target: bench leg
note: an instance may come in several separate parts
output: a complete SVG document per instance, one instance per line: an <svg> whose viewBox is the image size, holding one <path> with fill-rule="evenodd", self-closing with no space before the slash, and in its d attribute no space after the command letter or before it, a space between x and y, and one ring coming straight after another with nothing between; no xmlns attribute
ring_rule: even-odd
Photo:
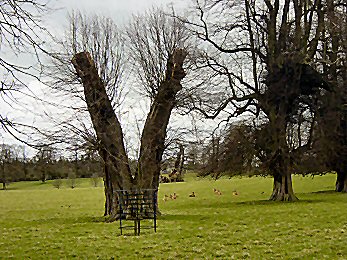
<svg viewBox="0 0 347 260"><path fill-rule="evenodd" d="M140 235L140 221L139 219L137 223L138 225L138 235Z"/></svg>

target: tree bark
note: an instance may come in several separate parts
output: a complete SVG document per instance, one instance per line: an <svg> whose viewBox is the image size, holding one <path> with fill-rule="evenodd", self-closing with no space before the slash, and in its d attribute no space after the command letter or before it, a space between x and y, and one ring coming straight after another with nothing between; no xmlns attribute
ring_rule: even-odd
<svg viewBox="0 0 347 260"><path fill-rule="evenodd" d="M179 152L177 154L176 159L174 164L174 168L177 176L175 177L176 181L183 181L183 174L182 176L184 161L184 148L182 144L179 144Z"/></svg>
<svg viewBox="0 0 347 260"><path fill-rule="evenodd" d="M347 192L347 176L346 172L338 171L337 172L336 189L334 189L338 192Z"/></svg>
<svg viewBox="0 0 347 260"><path fill-rule="evenodd" d="M105 191L106 197L105 214L116 216L115 194L115 190L125 189L129 190L133 188L132 186L133 182L131 175L128 159L124 146L122 129L118 119L114 112L110 101L108 97L103 83L99 76L94 63L89 53L83 52L75 55L72 60L74 66L78 75L81 79L83 84L86 101L89 113L101 148L99 152L104 161L106 187Z"/></svg>
<svg viewBox="0 0 347 260"><path fill-rule="evenodd" d="M184 149L182 144L179 144L179 152L177 154L176 159L174 164L174 168L178 171L181 163L182 154L184 150Z"/></svg>
<svg viewBox="0 0 347 260"><path fill-rule="evenodd" d="M41 182L44 183L46 182L47 174L46 175L47 169L46 161L44 160L42 161L41 162L41 172L42 170L41 178Z"/></svg>
<svg viewBox="0 0 347 260"><path fill-rule="evenodd" d="M107 153L101 151L104 167L103 168L104 174L103 181L104 179L104 183L105 203L105 209L104 216L108 216L113 214L111 213L116 211L116 210L113 206L112 202L112 198L114 194L113 187L111 180L111 174L109 171L106 163L107 159Z"/></svg>
<svg viewBox="0 0 347 260"><path fill-rule="evenodd" d="M286 111L288 106L287 102L280 102L275 110L276 105L267 103L263 105L266 106L270 105L272 109L265 110L268 114L269 121L262 131L264 131L259 138L260 149L265 155L261 157L263 163L272 174L274 178L274 182L272 195L270 196L270 200L277 201L294 201L298 200L293 191L290 169L291 163L291 156L287 141L287 132L286 134L287 126Z"/></svg>
<svg viewBox="0 0 347 260"><path fill-rule="evenodd" d="M271 194L270 200L277 201L297 201L298 199L295 195L293 191L292 184L291 174L275 174L274 177L274 182L272 196Z"/></svg>
<svg viewBox="0 0 347 260"><path fill-rule="evenodd" d="M176 103L176 94L182 89L181 80L185 77L185 73L183 69L183 63L187 53L181 49L176 49L171 57L168 58L166 77L160 86L151 106L151 108L146 120L141 139L141 145L138 166L138 170L136 173L136 180L138 187L145 189L157 189L159 184L160 166L165 145L166 130L168 125L171 113Z"/></svg>
<svg viewBox="0 0 347 260"><path fill-rule="evenodd" d="M277 119L272 122L277 125L272 125L272 129L274 132L272 138L273 151L277 151L271 156L269 164L269 169L273 172L274 182L273 191L270 200L277 201L297 201L298 199L293 192L291 174L289 171L290 161L290 157L289 150L286 139L286 133L285 122L278 117L275 118ZM284 117L281 118L284 119Z"/></svg>
<svg viewBox="0 0 347 260"><path fill-rule="evenodd" d="M284 108L280 108L276 116L270 116L270 123L271 138L269 143L265 144L272 150L271 155L268 162L269 164L269 170L273 173L274 181L273 192L269 200L280 201L294 201L298 200L293 191L292 185L291 174L289 170L291 162L291 157L286 137L286 118L285 114L281 113L281 110L285 109L286 105L282 104Z"/></svg>

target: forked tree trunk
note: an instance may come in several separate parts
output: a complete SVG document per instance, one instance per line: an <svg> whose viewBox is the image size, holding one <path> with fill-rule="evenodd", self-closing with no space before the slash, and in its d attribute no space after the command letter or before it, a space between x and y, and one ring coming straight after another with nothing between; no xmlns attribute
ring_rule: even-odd
<svg viewBox="0 0 347 260"><path fill-rule="evenodd" d="M183 50L177 48L168 60L166 77L159 87L146 120L141 139L140 158L139 156L137 170L134 178L130 171L129 162L124 145L122 129L117 117L114 112L103 83L99 76L95 65L89 53L85 52L79 53L73 57L72 62L78 75L82 81L87 105L100 147L98 151L104 162L104 177L106 202L105 203L105 214L110 216L109 221L117 220L121 213L117 211L118 199L115 190L157 189L159 184L160 164L164 148L167 127L172 110L176 102L176 94L182 87L180 83L185 75L182 65L187 53Z"/></svg>

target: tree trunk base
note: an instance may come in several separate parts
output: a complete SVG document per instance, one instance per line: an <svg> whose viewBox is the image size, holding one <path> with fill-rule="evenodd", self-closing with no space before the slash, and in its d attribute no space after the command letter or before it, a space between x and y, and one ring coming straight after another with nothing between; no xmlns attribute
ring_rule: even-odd
<svg viewBox="0 0 347 260"><path fill-rule="evenodd" d="M347 191L347 181L343 182L345 183L336 183L336 191L339 192L346 193Z"/></svg>
<svg viewBox="0 0 347 260"><path fill-rule="evenodd" d="M273 192L269 200L276 201L297 201L299 200L295 195L293 191L292 184L291 176L290 174L288 175L281 176L279 175L275 175L274 178L274 183Z"/></svg>
<svg viewBox="0 0 347 260"><path fill-rule="evenodd" d="M300 200L293 194L290 194L281 192L274 191L271 196L269 200L276 201L296 201Z"/></svg>
<svg viewBox="0 0 347 260"><path fill-rule="evenodd" d="M345 173L341 171L337 171L337 177L336 186L335 190L338 192L347 192L347 174L345 174Z"/></svg>
<svg viewBox="0 0 347 260"><path fill-rule="evenodd" d="M114 214L107 216L105 222L107 223L111 223L116 221L120 219L121 217L121 215L119 214Z"/></svg>

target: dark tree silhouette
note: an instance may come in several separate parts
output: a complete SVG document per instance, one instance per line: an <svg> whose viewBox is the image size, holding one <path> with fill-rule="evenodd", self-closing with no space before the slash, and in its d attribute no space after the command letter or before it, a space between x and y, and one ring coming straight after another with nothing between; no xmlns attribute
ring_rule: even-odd
<svg viewBox="0 0 347 260"><path fill-rule="evenodd" d="M331 87L319 69L313 66L318 53L320 39L325 28L324 18L326 14L326 3L320 0L312 1L286 0L264 1L246 0L241 2L217 1L210 0L200 5L200 1L196 1L197 17L190 20L182 19L197 37L203 41L206 52L205 63L199 67L203 68L207 66L211 69L214 80L209 80L210 84L222 85L226 82L225 90L221 90L222 96L219 91L220 102L219 106L208 105L199 97L192 98L192 109L200 111L206 118L214 118L227 109L230 118L245 113L252 114L259 123L260 130L256 143L261 162L274 177L274 187L270 200L288 201L297 200L292 188L291 176L295 159L310 149L312 142L312 130L317 109L316 102L322 89L331 92ZM295 138L301 140L294 145L290 145L288 134L292 128L297 129Z"/></svg>

